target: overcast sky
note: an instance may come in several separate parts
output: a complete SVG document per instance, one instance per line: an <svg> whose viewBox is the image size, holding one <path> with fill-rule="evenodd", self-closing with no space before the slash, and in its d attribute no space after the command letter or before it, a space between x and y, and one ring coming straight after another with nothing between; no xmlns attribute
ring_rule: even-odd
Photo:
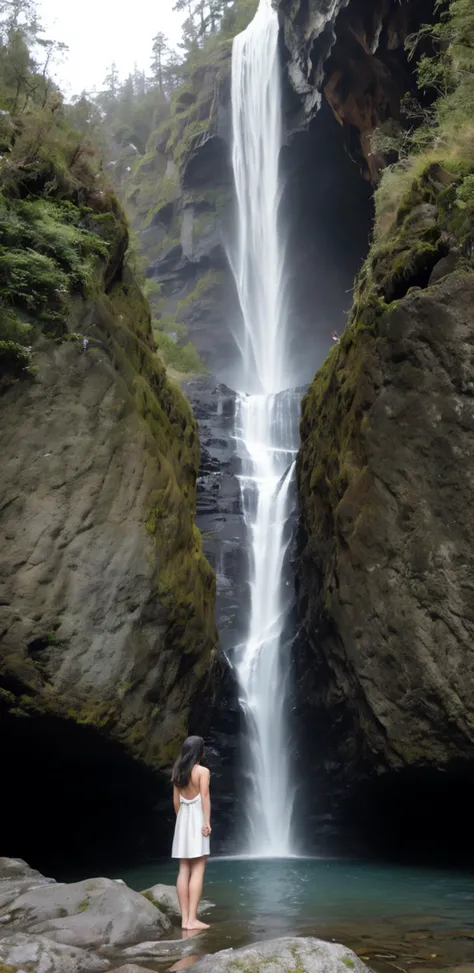
<svg viewBox="0 0 474 973"><path fill-rule="evenodd" d="M78 94L84 89L90 90L95 86L100 88L108 67L114 60L122 77L127 76L136 64L138 68L149 70L152 37L161 29L175 46L179 38L181 18L171 11L175 0L39 0L38 5L47 36L67 44L69 51L62 63L55 69L55 77L67 95Z"/></svg>

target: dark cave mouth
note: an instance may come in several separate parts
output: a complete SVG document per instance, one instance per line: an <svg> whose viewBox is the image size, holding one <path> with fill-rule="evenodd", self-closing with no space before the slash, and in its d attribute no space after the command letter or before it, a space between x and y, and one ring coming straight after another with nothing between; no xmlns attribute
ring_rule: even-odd
<svg viewBox="0 0 474 973"><path fill-rule="evenodd" d="M169 810L170 798L166 785L160 777L128 755L122 746L107 739L95 728L52 716L18 716L1 711L0 726L4 742L2 764L5 797L2 802L2 855L23 859L42 872L57 879L74 880L135 863L149 856L160 857L169 851L171 823Z"/></svg>
<svg viewBox="0 0 474 973"><path fill-rule="evenodd" d="M344 803L344 822L342 830L350 830L355 847L368 856L402 863L461 868L474 866L474 830L472 824L472 810L474 802L474 761L454 762L442 769L426 767L410 768L379 775L352 787Z"/></svg>

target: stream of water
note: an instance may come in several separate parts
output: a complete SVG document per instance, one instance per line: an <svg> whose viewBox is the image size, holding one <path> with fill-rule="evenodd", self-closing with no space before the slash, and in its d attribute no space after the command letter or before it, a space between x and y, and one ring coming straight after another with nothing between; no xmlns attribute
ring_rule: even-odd
<svg viewBox="0 0 474 973"><path fill-rule="evenodd" d="M278 221L280 195L279 158L282 140L280 73L278 53L278 18L269 0L262 0L250 26L234 40L232 63L233 164L237 204L237 239L231 258L243 319L241 392L238 397L235 434L238 454L242 461L241 490L250 551L250 618L245 642L235 648L234 662L239 682L242 707L247 720L246 791L247 826L243 852L260 857L285 857L293 852L292 831L293 788L290 773L287 718L288 664L283 651L286 606L282 573L289 538L286 526L297 442L299 400L291 388L287 339L287 318L284 281L284 248Z"/></svg>

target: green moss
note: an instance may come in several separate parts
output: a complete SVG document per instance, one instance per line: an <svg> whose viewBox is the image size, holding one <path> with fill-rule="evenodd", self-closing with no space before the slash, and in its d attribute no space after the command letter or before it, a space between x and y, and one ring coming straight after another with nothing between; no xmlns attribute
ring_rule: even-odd
<svg viewBox="0 0 474 973"><path fill-rule="evenodd" d="M355 964L353 960L351 958L347 957L343 957L342 961L345 966L349 969L353 969L355 968Z"/></svg>
<svg viewBox="0 0 474 973"><path fill-rule="evenodd" d="M114 264L116 251L125 235L124 220L115 202L108 198L100 201L106 212L94 213L84 202L80 207L65 199L27 198L11 198L4 190L0 195L0 341L2 345L0 372L4 381L25 377L31 373L31 352L26 350L22 354L20 348L30 346L41 331L54 339L66 335L74 295L90 296L108 274L110 263Z"/></svg>
<svg viewBox="0 0 474 973"><path fill-rule="evenodd" d="M32 362L32 355L30 350L13 341L4 341L0 340L0 389L18 380L23 379L32 374L31 370Z"/></svg>
<svg viewBox="0 0 474 973"><path fill-rule="evenodd" d="M206 298L209 299L213 291L218 287L222 280L222 274L217 271L210 270L198 278L194 287L177 305L177 312L179 317L187 309L197 304L201 305L206 303Z"/></svg>
<svg viewBox="0 0 474 973"><path fill-rule="evenodd" d="M89 907L89 903L87 900L83 900L78 906L76 910L76 914L81 914L85 912Z"/></svg>
<svg viewBox="0 0 474 973"><path fill-rule="evenodd" d="M155 330L154 334L159 354L165 365L170 366L178 372L185 374L205 374L207 370L204 366L195 348L191 342L181 345L176 342L171 336L160 330Z"/></svg>

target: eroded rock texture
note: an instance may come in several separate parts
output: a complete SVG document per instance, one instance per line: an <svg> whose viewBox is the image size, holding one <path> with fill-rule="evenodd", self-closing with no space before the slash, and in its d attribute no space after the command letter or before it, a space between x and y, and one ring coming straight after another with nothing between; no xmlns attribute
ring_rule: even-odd
<svg viewBox="0 0 474 973"><path fill-rule="evenodd" d="M170 804L165 778L153 780L150 773L169 768L189 725L206 726L214 685L214 575L201 550L201 539L194 522L199 446L196 426L189 405L154 354L148 309L135 284L118 270L110 290L91 304L78 304L73 328L90 335L90 349L82 353L81 342L41 340L36 350L37 375L33 381L14 384L3 394L0 422L1 482L1 626L0 707L3 731L10 741L7 757L11 787L15 792L6 851L27 853L36 863L37 841L46 854L50 836L58 853L73 824L77 844L85 833L91 858L115 832L124 829L135 848L150 833L147 826L128 826L119 809L124 806L152 815L161 791ZM44 788L45 800L31 829L22 823L31 790ZM167 831L156 842L167 842Z"/></svg>
<svg viewBox="0 0 474 973"><path fill-rule="evenodd" d="M441 767L458 758L471 759L474 746L474 721L471 704L474 690L474 617L473 564L470 540L473 518L472 306L474 281L453 275L425 292L415 291L381 317L378 337L361 338L342 349L324 392L316 382L304 404L299 471L303 526L307 536L300 573L305 633L314 652L310 671L312 703L323 707L328 724L335 727L344 775L358 774L362 763L384 769L423 764Z"/></svg>
<svg viewBox="0 0 474 973"><path fill-rule="evenodd" d="M389 122L393 126L401 117L401 99L406 92L415 90L412 73L404 48L405 38L434 17L432 0L417 2L410 0L402 4L388 0L281 0L279 6L287 58L287 72L291 88L297 99L289 101L289 129L306 127L321 106L322 99L327 102L343 132L346 147L366 178L375 181L386 160L383 154L374 150L371 140L375 129Z"/></svg>

